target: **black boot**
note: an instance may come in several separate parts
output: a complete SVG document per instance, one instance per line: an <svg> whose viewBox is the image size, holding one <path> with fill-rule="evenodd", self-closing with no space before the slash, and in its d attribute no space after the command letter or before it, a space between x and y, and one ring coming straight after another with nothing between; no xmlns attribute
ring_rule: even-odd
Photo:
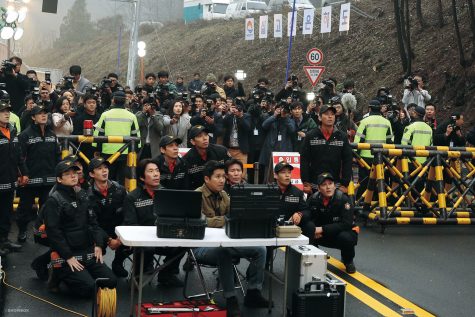
<svg viewBox="0 0 475 317"><path fill-rule="evenodd" d="M20 230L17 237L17 241L20 243L25 243L27 239L26 229L25 231L21 230L21 232Z"/></svg>
<svg viewBox="0 0 475 317"><path fill-rule="evenodd" d="M112 270L115 275L120 278L123 278L128 277L128 272L123 266L123 259L118 259L117 257L113 259L112 266Z"/></svg>
<svg viewBox="0 0 475 317"><path fill-rule="evenodd" d="M248 289L246 295L244 299L244 304L246 307L259 308L268 308L269 306L269 301L265 298L263 296L260 290L256 289Z"/></svg>
<svg viewBox="0 0 475 317"><path fill-rule="evenodd" d="M239 317L242 315L241 314L238 301L236 297L234 295L233 297L227 298L226 301L227 317Z"/></svg>
<svg viewBox="0 0 475 317"><path fill-rule="evenodd" d="M39 279L43 281L47 281L48 279L48 272L47 263L45 266L42 262L41 256L34 259L30 266L35 271L38 278Z"/></svg>

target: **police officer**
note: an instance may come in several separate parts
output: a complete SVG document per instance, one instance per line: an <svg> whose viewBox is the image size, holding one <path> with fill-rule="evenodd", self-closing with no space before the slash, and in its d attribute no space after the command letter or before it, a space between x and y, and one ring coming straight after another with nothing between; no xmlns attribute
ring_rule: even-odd
<svg viewBox="0 0 475 317"><path fill-rule="evenodd" d="M92 181L88 192L88 196L93 206L96 213L99 226L107 233L107 244L111 249L115 251L115 255L112 265L112 270L117 277L127 277L128 273L123 266L123 261L128 255L115 233L115 227L121 225L123 221L123 206L124 200L127 194L125 188L116 182L109 180L109 169L110 163L102 157L91 159L88 169L89 175Z"/></svg>
<svg viewBox="0 0 475 317"><path fill-rule="evenodd" d="M414 111L411 112L411 124L405 128L403 136L401 142L402 145L408 145L431 146L432 144L432 128L428 124L424 122L425 110L422 106L417 106ZM416 160L421 163L425 163L426 159L425 157L416 157Z"/></svg>
<svg viewBox="0 0 475 317"><path fill-rule="evenodd" d="M112 96L112 102L111 109L103 113L95 126L95 136L125 136L140 137L140 131L136 116L127 110L125 108L126 97L124 91L117 91ZM111 167L110 170L110 178L116 180L121 184L125 184L126 158L127 150L125 150ZM119 143L119 144L102 143L98 144L98 149L102 154L104 158L108 158L119 150L124 144Z"/></svg>
<svg viewBox="0 0 475 317"><path fill-rule="evenodd" d="M114 273L103 263L103 251L106 247L104 231L99 227L93 210L87 198L87 193L76 187L78 183L78 167L70 161L62 161L55 167L56 182L56 188L46 202L44 208L44 215L47 237L52 250L51 257L51 264L55 275L69 287L72 292L81 297L91 297L95 288L95 279L100 278L107 278L97 286L115 288L117 283Z"/></svg>
<svg viewBox="0 0 475 317"><path fill-rule="evenodd" d="M22 243L26 241L26 237L27 226L32 217L32 208L34 203L35 197L39 197L39 203L40 207L44 204L52 187L55 183L55 173L54 171L56 164L59 160L59 149L56 136L47 123L48 118L47 111L43 106L35 106L31 112L34 123L19 135L19 141L21 145L23 155L26 161L27 173L29 177L28 182L25 187L20 188L18 195L20 199L17 211L17 223L19 231L18 236L18 242Z"/></svg>
<svg viewBox="0 0 475 317"><path fill-rule="evenodd" d="M304 191L311 193L316 187L316 182L318 175L325 171L330 171L333 175L337 175L336 181L340 183L340 189L345 191L351 179L352 173L352 153L346 132L336 129L334 125L335 123L336 108L331 105L324 105L320 108L321 126L309 132L303 142L301 152L301 178L304 183Z"/></svg>
<svg viewBox="0 0 475 317"><path fill-rule="evenodd" d="M189 188L189 180L185 163L183 159L179 155L178 149L183 140L170 135L167 135L162 137L159 144L161 153L162 154L155 158L160 170L160 184L167 189L176 189L183 190Z"/></svg>
<svg viewBox="0 0 475 317"><path fill-rule="evenodd" d="M301 226L304 234L308 236L311 244L340 249L341 251L342 262L345 264L347 273L355 273L356 269L353 261L355 254L355 247L358 239L357 228L354 224L354 215L350 200L347 196L336 188L333 176L329 173L323 173L318 176L317 184L319 190L309 198L308 203L309 207L305 219L309 219L308 221L304 220Z"/></svg>
<svg viewBox="0 0 475 317"><path fill-rule="evenodd" d="M27 180L25 163L21 155L21 151L15 127L9 123L11 107L8 95L5 91L0 91L0 153L2 153L2 158L0 161L0 256L6 255L10 251L18 251L22 246L14 243L7 238L10 230L11 222L10 218L13 210L13 205L15 186L17 180L20 185L24 184Z"/></svg>
<svg viewBox="0 0 475 317"><path fill-rule="evenodd" d="M154 200L155 191L161 188L160 183L160 171L157 162L151 159L144 159L139 162L137 168L137 174L140 185L126 196L123 207L124 217L124 225L131 226L154 226L157 218L154 212ZM176 276L179 272L180 257L175 260L162 270L157 276L158 283L164 286L174 286L176 287L183 286L183 282ZM153 271L153 254L162 254L167 256L164 262L168 262L172 258L173 258L181 252L180 248L148 248L145 253L144 266L144 272Z"/></svg>
<svg viewBox="0 0 475 317"><path fill-rule="evenodd" d="M381 103L377 100L371 100L369 103L369 110L370 108L369 116L365 118L361 121L355 136L354 143L367 143L374 144L393 143L394 138L391 125L389 121L381 115ZM367 179L363 184L361 181L362 180L369 175L369 171L363 167L359 167L359 179L361 184L358 190L358 195L360 195L366 190L367 184ZM371 166L373 157L370 150L361 150L360 155L365 162Z"/></svg>
<svg viewBox="0 0 475 317"><path fill-rule="evenodd" d="M204 180L203 171L205 163L211 160L214 160L224 164L227 160L231 158L227 150L224 146L214 144L210 144L209 137L209 131L204 125L196 125L189 130L188 135L190 141L193 146L184 157L190 179L190 189L195 189L201 186Z"/></svg>
<svg viewBox="0 0 475 317"><path fill-rule="evenodd" d="M274 177L281 195L281 203L279 216L283 216L285 220L292 220L294 224L298 225L303 215L304 211L307 207L304 197L304 193L299 189L295 185L291 184L291 173L293 169L292 165L283 161L274 166Z"/></svg>

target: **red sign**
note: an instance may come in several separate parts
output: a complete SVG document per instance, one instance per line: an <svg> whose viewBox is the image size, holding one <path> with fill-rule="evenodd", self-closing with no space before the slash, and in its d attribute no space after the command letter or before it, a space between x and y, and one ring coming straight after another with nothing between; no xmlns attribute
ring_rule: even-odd
<svg viewBox="0 0 475 317"><path fill-rule="evenodd" d="M306 58L309 64L313 65L317 65L321 63L323 60L323 53L320 49L316 48L313 48L309 50L306 55Z"/></svg>
<svg viewBox="0 0 475 317"><path fill-rule="evenodd" d="M315 86L319 80L321 76L325 70L325 66L303 66L305 73L313 86Z"/></svg>
<svg viewBox="0 0 475 317"><path fill-rule="evenodd" d="M292 165L295 168L292 170L291 179L291 183L301 190L303 190L303 184L301 180L300 171L300 154L297 152L274 152L272 153L273 161L273 167L274 169L275 165L282 161L284 161Z"/></svg>

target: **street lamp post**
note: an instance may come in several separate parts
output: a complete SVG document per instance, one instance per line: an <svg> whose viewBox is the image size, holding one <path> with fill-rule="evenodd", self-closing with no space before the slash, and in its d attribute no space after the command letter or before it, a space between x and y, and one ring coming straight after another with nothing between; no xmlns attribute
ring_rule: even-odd
<svg viewBox="0 0 475 317"><path fill-rule="evenodd" d="M139 55L140 61L140 84L143 84L144 82L144 58L146 54L146 49L145 51L146 45L146 43L142 41L139 41L137 44L138 51L137 52L138 57Z"/></svg>
<svg viewBox="0 0 475 317"><path fill-rule="evenodd" d="M132 20L133 22L130 36L129 49L128 63L127 76L127 85L133 89L135 85L136 59L137 55L136 46L138 36L140 15L140 10L141 4L140 0L131 0L134 8L134 12Z"/></svg>
<svg viewBox="0 0 475 317"><path fill-rule="evenodd" d="M18 40L22 38L24 31L22 27L17 26L25 20L27 12L27 8L24 4L29 3L29 0L7 0L8 5L6 9L1 7L1 16L0 27L1 25L0 35L1 39L7 40L8 53L7 51L8 58L10 57L10 53L11 39ZM23 5L19 10L15 8L20 5Z"/></svg>

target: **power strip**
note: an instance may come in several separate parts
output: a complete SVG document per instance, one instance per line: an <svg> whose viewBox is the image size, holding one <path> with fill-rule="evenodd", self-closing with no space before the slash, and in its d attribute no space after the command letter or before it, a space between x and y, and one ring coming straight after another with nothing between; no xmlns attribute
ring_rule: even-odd
<svg viewBox="0 0 475 317"><path fill-rule="evenodd" d="M302 232L301 228L299 226L293 225L287 225L285 226L277 226L276 229L276 236L280 238L296 238L300 236Z"/></svg>

